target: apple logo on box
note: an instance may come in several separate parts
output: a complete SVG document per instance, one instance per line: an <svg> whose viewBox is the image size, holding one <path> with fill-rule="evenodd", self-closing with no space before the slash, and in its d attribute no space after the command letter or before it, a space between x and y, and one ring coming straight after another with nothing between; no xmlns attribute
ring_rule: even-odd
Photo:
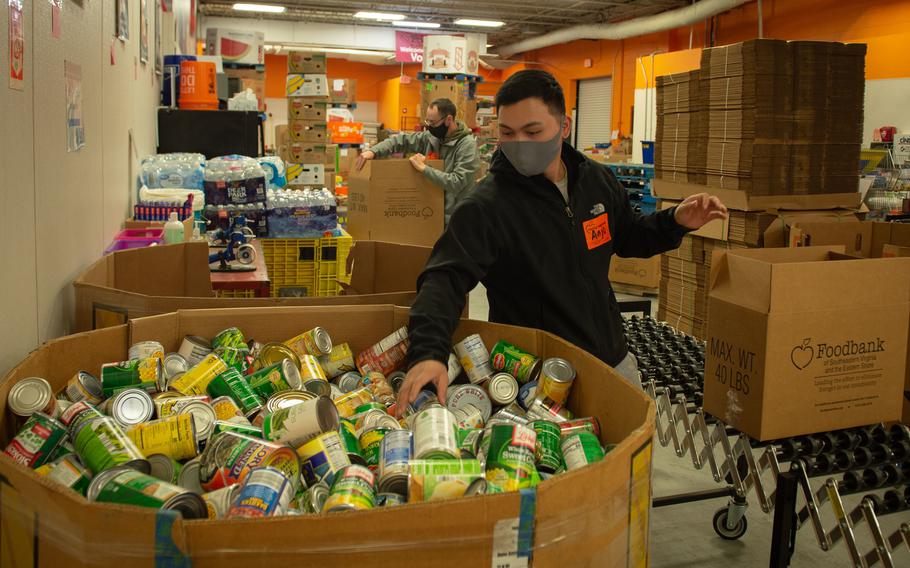
<svg viewBox="0 0 910 568"><path fill-rule="evenodd" d="M811 363L814 357L814 349L811 345L811 338L807 338L803 340L802 344L793 348L791 352L791 361L797 369L802 370L808 367Z"/></svg>

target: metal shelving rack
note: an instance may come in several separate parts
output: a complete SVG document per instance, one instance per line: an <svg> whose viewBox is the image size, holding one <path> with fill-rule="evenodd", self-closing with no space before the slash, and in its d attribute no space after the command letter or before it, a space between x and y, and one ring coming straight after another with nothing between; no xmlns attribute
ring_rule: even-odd
<svg viewBox="0 0 910 568"><path fill-rule="evenodd" d="M633 203L638 206L643 214L648 214L654 212L656 208L656 201L651 192L651 184L654 177L654 166L649 164L620 164L606 163L617 179L626 189Z"/></svg>

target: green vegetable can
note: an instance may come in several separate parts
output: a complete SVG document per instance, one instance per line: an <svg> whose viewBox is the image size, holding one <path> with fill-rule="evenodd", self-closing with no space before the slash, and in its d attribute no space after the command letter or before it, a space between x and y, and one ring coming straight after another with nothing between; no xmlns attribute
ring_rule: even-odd
<svg viewBox="0 0 910 568"><path fill-rule="evenodd" d="M119 466L127 466L139 471L150 473L150 465L133 441L125 434L113 418L107 416L83 422L73 434L75 449L85 465L96 475L106 470Z"/></svg>
<svg viewBox="0 0 910 568"><path fill-rule="evenodd" d="M536 471L535 464L536 435L535 430L526 426L514 424L494 424L491 429L489 449L485 466L486 478L488 482L488 492L507 492L535 486L534 480Z"/></svg>

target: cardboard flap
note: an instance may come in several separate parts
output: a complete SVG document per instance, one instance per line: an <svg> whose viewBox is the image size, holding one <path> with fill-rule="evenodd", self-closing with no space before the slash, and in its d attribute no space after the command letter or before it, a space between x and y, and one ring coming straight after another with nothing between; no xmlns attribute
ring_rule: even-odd
<svg viewBox="0 0 910 568"><path fill-rule="evenodd" d="M192 242L176 245L170 245L122 251L113 253L114 269L114 288L131 292L152 295L194 297L199 296L211 296L211 285L208 267L208 245L204 242Z"/></svg>
<svg viewBox="0 0 910 568"><path fill-rule="evenodd" d="M375 244L375 264L380 269L374 271L374 293L380 293L416 290L416 282L427 262L432 252L433 248L416 245L403 245L378 241ZM406 254L402 254L403 246L407 249Z"/></svg>
<svg viewBox="0 0 910 568"><path fill-rule="evenodd" d="M341 283L345 295L374 293L375 289L374 284L376 267L375 248L376 243L369 241L357 241L354 245L348 258L346 267L347 273L351 275L351 281L349 285Z"/></svg>
<svg viewBox="0 0 910 568"><path fill-rule="evenodd" d="M744 211L764 211L772 209L785 210L857 209L863 200L859 192L836 194L749 196L747 191L724 189L693 184L672 182L662 179L654 179L652 183L652 192L655 197L680 200L695 194L706 192L719 197L729 209Z"/></svg>
<svg viewBox="0 0 910 568"><path fill-rule="evenodd" d="M106 255L96 261L74 280L74 284L88 284L106 287L110 287L114 286L114 272L112 269L114 261L114 255Z"/></svg>
<svg viewBox="0 0 910 568"><path fill-rule="evenodd" d="M790 246L810 246L843 245L847 253L867 257L871 257L872 247L872 223L837 218L833 218L826 221L798 221L791 224L790 235Z"/></svg>
<svg viewBox="0 0 910 568"><path fill-rule="evenodd" d="M770 305L770 264L747 257L736 255L729 251L718 250L714 252L712 263L716 268L712 267L711 279L710 298L720 300L766 314Z"/></svg>
<svg viewBox="0 0 910 568"><path fill-rule="evenodd" d="M778 217L766 228L763 236L764 248L775 248L793 246L790 238L792 226L798 223L822 223L829 222L834 223L858 221L858 216L856 211L844 209L837 209L825 211L780 211L776 209L768 211ZM828 243L815 243L819 244L830 244Z"/></svg>

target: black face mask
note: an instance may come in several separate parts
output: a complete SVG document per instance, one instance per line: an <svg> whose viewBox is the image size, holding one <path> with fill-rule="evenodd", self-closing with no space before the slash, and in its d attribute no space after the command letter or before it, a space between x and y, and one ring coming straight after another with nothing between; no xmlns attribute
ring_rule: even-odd
<svg viewBox="0 0 910 568"><path fill-rule="evenodd" d="M441 140L445 139L447 135L449 127L446 124L444 120L442 123L436 126L426 126L427 130L435 137Z"/></svg>

